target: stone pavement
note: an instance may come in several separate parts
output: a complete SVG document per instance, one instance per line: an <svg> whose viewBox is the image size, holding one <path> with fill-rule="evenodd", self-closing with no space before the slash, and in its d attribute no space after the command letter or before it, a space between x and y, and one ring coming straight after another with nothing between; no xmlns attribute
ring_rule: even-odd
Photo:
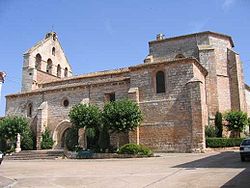
<svg viewBox="0 0 250 188"><path fill-rule="evenodd" d="M6 177L13 179L16 181L13 187L51 187L55 188L70 187L87 187L102 188L138 187L190 187L194 188L207 187L250 187L250 162L241 162L238 152L227 151L221 153L217 152L201 154L187 153L172 153L161 154L162 157L129 159L83 160L48 160L26 161L4 161L0 167L0 175Z"/></svg>

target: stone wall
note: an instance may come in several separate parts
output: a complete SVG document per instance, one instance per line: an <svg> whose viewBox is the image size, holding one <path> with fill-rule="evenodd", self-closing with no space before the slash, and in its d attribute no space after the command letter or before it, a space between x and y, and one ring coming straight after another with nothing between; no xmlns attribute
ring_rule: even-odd
<svg viewBox="0 0 250 188"><path fill-rule="evenodd" d="M194 76L194 70L202 70L195 69L194 60L190 60L181 60L175 63L166 63L150 65L141 68L133 67L131 73L130 82L130 86L133 87L137 86L139 89L139 104L144 116L144 120L139 130L140 143L150 147L151 148L158 151L167 151L190 152L193 147L196 148L201 147L197 145L192 147L192 127L193 123L192 116L192 111L190 105L191 99L189 93L189 89L186 85ZM157 94L155 88L155 73L160 70L165 71L166 81L166 92L164 93ZM201 110L200 122L199 126L201 127L205 125L202 121L203 110ZM200 101L200 88L195 92L197 95L197 100ZM204 81L204 75L200 73L199 76ZM203 143L203 135L199 135ZM203 88L203 94L204 92L204 86Z"/></svg>

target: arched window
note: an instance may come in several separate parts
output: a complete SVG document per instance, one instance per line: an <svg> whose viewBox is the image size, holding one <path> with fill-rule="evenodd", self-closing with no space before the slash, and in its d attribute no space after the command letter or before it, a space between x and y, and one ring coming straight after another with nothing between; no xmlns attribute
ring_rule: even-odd
<svg viewBox="0 0 250 188"><path fill-rule="evenodd" d="M47 60L47 65L46 72L50 74L52 74L52 60L50 59Z"/></svg>
<svg viewBox="0 0 250 188"><path fill-rule="evenodd" d="M61 67L58 63L57 70L57 77L61 78Z"/></svg>
<svg viewBox="0 0 250 188"><path fill-rule="evenodd" d="M156 74L156 92L159 93L164 93L165 91L165 73L162 71L158 71Z"/></svg>
<svg viewBox="0 0 250 188"><path fill-rule="evenodd" d="M53 34L53 39L55 42L56 38L56 34Z"/></svg>
<svg viewBox="0 0 250 188"><path fill-rule="evenodd" d="M33 109L32 103L29 103L27 109L27 117L32 117L32 113Z"/></svg>
<svg viewBox="0 0 250 188"><path fill-rule="evenodd" d="M52 50L52 55L55 56L55 47L53 47Z"/></svg>
<svg viewBox="0 0 250 188"><path fill-rule="evenodd" d="M36 56L35 68L39 70L41 70L41 64L42 58L40 54L38 53Z"/></svg>
<svg viewBox="0 0 250 188"><path fill-rule="evenodd" d="M64 77L68 77L68 68L66 67L64 71Z"/></svg>
<svg viewBox="0 0 250 188"><path fill-rule="evenodd" d="M175 57L175 59L179 59L184 58L186 57L182 54L177 54Z"/></svg>

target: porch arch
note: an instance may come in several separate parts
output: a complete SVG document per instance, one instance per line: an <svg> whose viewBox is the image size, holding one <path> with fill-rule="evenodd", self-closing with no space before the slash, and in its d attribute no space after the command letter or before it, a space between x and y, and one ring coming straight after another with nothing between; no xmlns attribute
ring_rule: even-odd
<svg viewBox="0 0 250 188"><path fill-rule="evenodd" d="M61 149L62 142L62 138L65 131L72 126L72 125L69 120L64 120L60 122L56 127L53 133L53 138L54 144L53 148L56 149Z"/></svg>

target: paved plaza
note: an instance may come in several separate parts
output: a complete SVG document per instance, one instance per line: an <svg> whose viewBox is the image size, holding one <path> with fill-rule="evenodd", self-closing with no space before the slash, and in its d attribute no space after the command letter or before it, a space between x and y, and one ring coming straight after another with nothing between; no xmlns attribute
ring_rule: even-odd
<svg viewBox="0 0 250 188"><path fill-rule="evenodd" d="M110 188L145 187L189 187L193 188L198 187L250 187L250 162L241 162L238 152L229 151L220 153L219 152L198 154L188 153L172 153L160 154L161 157L129 159L77 160L70 160L66 159L52 160L20 161L4 161L0 167L0 187L47 187L59 188L66 187L87 187L102 188L106 187Z"/></svg>

